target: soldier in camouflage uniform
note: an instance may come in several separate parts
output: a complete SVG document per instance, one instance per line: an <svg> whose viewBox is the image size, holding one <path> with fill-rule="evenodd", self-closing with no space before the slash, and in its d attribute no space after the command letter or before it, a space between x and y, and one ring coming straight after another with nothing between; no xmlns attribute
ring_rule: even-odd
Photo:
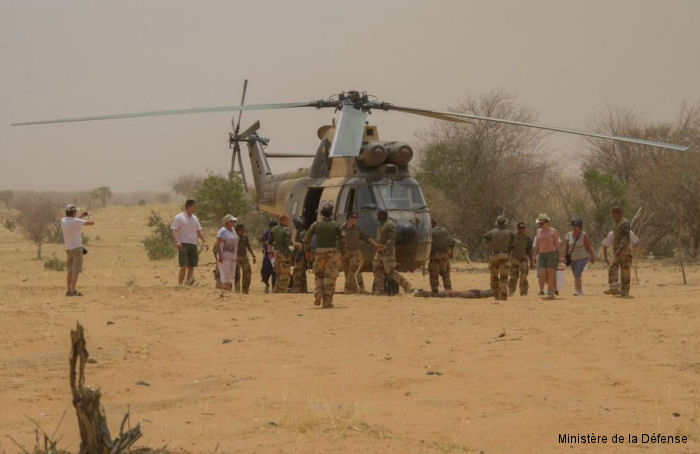
<svg viewBox="0 0 700 454"><path fill-rule="evenodd" d="M239 224L234 228L239 238L237 249L237 265L235 278L234 280L236 293L241 291L246 295L249 291L252 273L250 262L248 258L248 251L252 255L254 265L256 262L256 257L251 247L249 239L245 233L245 228L243 224Z"/></svg>
<svg viewBox="0 0 700 454"><path fill-rule="evenodd" d="M431 291L436 294L439 289L439 277L442 276L444 289L447 291L452 289L450 275L450 260L453 256L453 250L455 241L444 227L438 225L436 219L431 219L432 233L432 240L428 267Z"/></svg>
<svg viewBox="0 0 700 454"><path fill-rule="evenodd" d="M632 255L631 251L630 230L630 222L623 216L620 208L616 207L612 209L612 215L615 222L613 229L613 254L612 261L609 267L609 282L610 288L604 291L605 294L620 295L624 297L629 296L631 279ZM620 284L618 289L617 282L617 274L619 268Z"/></svg>
<svg viewBox="0 0 700 454"><path fill-rule="evenodd" d="M336 282L339 272L339 263L341 258L345 253L345 242L342 229L339 224L332 219L333 213L333 204L325 203L321 210L322 220L313 223L306 234L305 245L306 259L311 260L311 238L316 235L316 246L314 256L314 270L315 278L314 305L320 305L324 308L332 308Z"/></svg>
<svg viewBox="0 0 700 454"><path fill-rule="evenodd" d="M395 243L396 243L396 224L388 218L388 213L384 210L377 211L377 218L380 222L376 239L377 247L377 252L373 260L374 286L373 293L376 295L381 295L385 293L385 280L388 278L400 285L406 293L413 293L411 283L396 271Z"/></svg>
<svg viewBox="0 0 700 454"><path fill-rule="evenodd" d="M305 236L307 231L304 227L304 219L296 215L293 220L296 231L295 240L299 246L294 248L294 268L292 276L292 293L307 293L307 284L306 273L307 263L304 250Z"/></svg>
<svg viewBox="0 0 700 454"><path fill-rule="evenodd" d="M364 292L364 282L361 274L359 271L363 264L363 260L362 255L359 249L359 243L362 241L376 248L376 243L364 232L357 225L358 213L353 211L348 214L348 220L343 226L347 252L343 261L343 269L345 276L345 293L350 294Z"/></svg>
<svg viewBox="0 0 700 454"><path fill-rule="evenodd" d="M483 238L483 243L490 251L489 257L490 279L491 288L494 294L496 301L501 300L507 300L508 293L509 259L513 247L515 236L507 227L508 220L503 215L499 215L496 220L496 227L488 231Z"/></svg>
<svg viewBox="0 0 700 454"><path fill-rule="evenodd" d="M276 281L273 291L275 293L288 293L289 285L291 278L291 268L292 252L290 248L296 244L292 239L292 233L288 226L290 218L285 213L279 216L279 224L272 229L270 234L269 245L271 249L271 253L274 254L274 265L276 277Z"/></svg>
<svg viewBox="0 0 700 454"><path fill-rule="evenodd" d="M510 267L509 290L510 295L515 294L518 281L520 279L520 296L526 296L529 288L528 279L528 275L530 268L534 268L534 262L532 258L532 239L526 233L526 224L520 221L517 225L517 232L514 239L514 243L510 258Z"/></svg>

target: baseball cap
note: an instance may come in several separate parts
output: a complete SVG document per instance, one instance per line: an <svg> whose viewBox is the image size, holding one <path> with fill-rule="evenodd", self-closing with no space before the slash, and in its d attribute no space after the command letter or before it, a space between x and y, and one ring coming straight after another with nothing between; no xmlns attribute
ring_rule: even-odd
<svg viewBox="0 0 700 454"><path fill-rule="evenodd" d="M67 204L65 208L65 211L70 212L74 211L78 211L78 207L75 205L71 203L72 204Z"/></svg>
<svg viewBox="0 0 700 454"><path fill-rule="evenodd" d="M237 222L238 220L235 216L228 214L230 215L226 215L223 220L224 220L224 223L231 221L232 222Z"/></svg>

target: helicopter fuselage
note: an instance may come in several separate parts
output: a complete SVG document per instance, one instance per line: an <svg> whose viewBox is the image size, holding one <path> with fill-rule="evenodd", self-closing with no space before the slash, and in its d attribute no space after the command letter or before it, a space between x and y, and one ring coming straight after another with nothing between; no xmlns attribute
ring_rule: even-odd
<svg viewBox="0 0 700 454"><path fill-rule="evenodd" d="M397 226L396 258L398 271L411 271L423 266L429 258L431 241L430 214L421 189L416 180L411 177L406 158L373 156L367 146L397 148L396 142L377 142L376 126L367 126L365 132L373 142L364 141L363 151L367 153L364 157L328 157L332 132L332 125L319 129L319 136L322 140L310 168L272 176L263 148L265 143L254 136L247 141L257 194L258 209L271 215L285 214L302 217L306 228L319 218L320 206L328 202L333 203L335 219L341 223L346 222L349 212L354 211L359 214L358 225L368 236L375 237L378 229L377 211L386 210ZM363 243L360 247L364 262L362 271L369 271L375 251L371 246Z"/></svg>

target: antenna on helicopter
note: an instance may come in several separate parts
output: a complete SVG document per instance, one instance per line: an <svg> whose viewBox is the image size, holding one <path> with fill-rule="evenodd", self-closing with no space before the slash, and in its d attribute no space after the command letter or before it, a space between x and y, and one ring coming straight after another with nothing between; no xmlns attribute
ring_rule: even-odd
<svg viewBox="0 0 700 454"><path fill-rule="evenodd" d="M231 165L231 169L228 177L232 180L235 173L235 167L236 159L238 162L241 176L245 190L248 190L246 182L245 173L243 167L239 142L240 140L239 135L242 113L242 108L238 112L239 114L237 123L235 120L235 113L232 117L231 121L234 132L229 134L229 146L232 150ZM247 89L248 80L246 78L244 81L241 101L240 106L244 106Z"/></svg>

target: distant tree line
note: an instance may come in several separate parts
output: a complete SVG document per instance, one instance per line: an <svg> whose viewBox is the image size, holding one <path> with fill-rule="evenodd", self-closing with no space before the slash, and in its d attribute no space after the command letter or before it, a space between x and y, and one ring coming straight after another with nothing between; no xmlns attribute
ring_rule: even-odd
<svg viewBox="0 0 700 454"><path fill-rule="evenodd" d="M598 245L611 228L610 209L619 205L630 219L639 211L632 228L642 237L644 252L652 252L657 256L671 256L682 248L687 255L697 258L700 245L700 104L682 104L674 121L646 124L631 110L608 110L596 119L594 127L598 132L690 145L691 151L680 152L605 140L591 140L579 151L584 160L580 175L568 175L562 172L558 163L562 153L546 147L543 133L537 130L481 121L462 123L435 122L429 130L420 132L419 168L417 177L425 191L433 215L468 245L474 256L484 255L480 239L498 214L505 214L514 223L521 220L527 223L529 232L534 233L534 220L539 212L547 212L553 219L553 225L563 233L568 231L571 218L584 219L584 228ZM455 110L472 112L481 115L531 122L537 121L533 110L519 104L514 96L498 90L483 96L469 97L456 106Z"/></svg>

